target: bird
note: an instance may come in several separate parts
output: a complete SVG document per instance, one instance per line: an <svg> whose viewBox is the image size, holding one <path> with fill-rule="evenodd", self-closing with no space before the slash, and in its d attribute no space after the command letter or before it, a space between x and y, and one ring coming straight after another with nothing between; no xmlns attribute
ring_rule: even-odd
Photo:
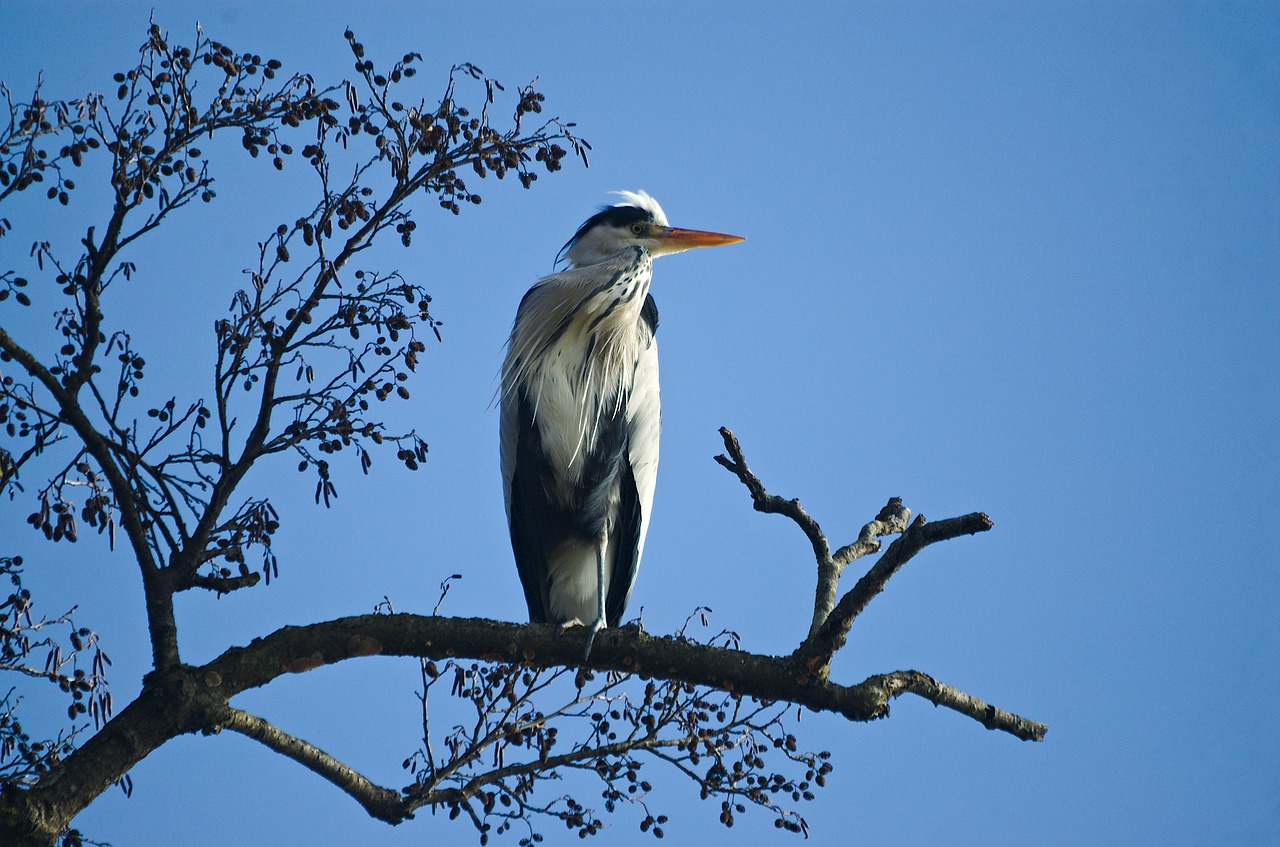
<svg viewBox="0 0 1280 847"><path fill-rule="evenodd" d="M604 207L585 221L558 253L553 268L567 261L567 267L540 279L525 294L517 310L500 375L500 446L505 505L512 549L532 622L588 627L585 660L598 631L620 623L633 591L649 523L657 473L661 419L656 338L658 311L650 290L653 258L694 248L733 244L746 240L741 236L671 227L660 205L644 191L618 191L622 202Z"/></svg>

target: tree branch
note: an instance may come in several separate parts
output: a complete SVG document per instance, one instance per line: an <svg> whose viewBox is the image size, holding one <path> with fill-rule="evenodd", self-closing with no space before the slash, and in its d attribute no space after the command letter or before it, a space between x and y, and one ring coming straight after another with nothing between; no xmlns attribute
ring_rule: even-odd
<svg viewBox="0 0 1280 847"><path fill-rule="evenodd" d="M1004 731L1024 740L1042 741L1047 731L1047 726L1007 712L952 687L944 684L919 671L907 670L876 676L864 681L863 686L882 686L889 696L895 698L904 693L915 694L939 706L945 707L972 718L991 730Z"/></svg>
<svg viewBox="0 0 1280 847"><path fill-rule="evenodd" d="M256 586L260 580L261 574L256 571L233 577L223 577L209 576L197 573L189 573L175 581L175 591L182 591L191 588L200 588L215 592L219 596L241 589Z"/></svg>
<svg viewBox="0 0 1280 847"><path fill-rule="evenodd" d="M815 596L815 606L808 637L813 638L829 618L836 604L839 578L846 566L855 559L877 552L881 549L880 537L900 533L906 528L911 516L911 510L904 506L900 498L892 497L874 520L864 525L856 541L837 550L825 567L819 566L818 583Z"/></svg>
<svg viewBox="0 0 1280 847"><path fill-rule="evenodd" d="M149 675L138 698L62 762L57 779L0 801L0 830L6 817L46 822L55 833L91 801L157 747L180 734L231 727L301 762L353 795L385 815L396 813L376 786L361 786L358 775L313 747L266 724L228 712L228 700L245 690L263 686L285 673L300 673L353 658L380 654L431 659L464 658L548 668L582 666L713 688L764 701L787 701L817 711L831 711L858 722L887 717L891 698L910 692L1024 740L1042 740L1048 727L991 706L914 670L877 676L848 687L797 671L787 659L695 643L684 638L650 636L631 626L598 632L588 666L582 662L587 630L546 624L523 625L479 619L396 614L355 616L299 627L284 627L241 648L232 648L201 668L179 666Z"/></svg>
<svg viewBox="0 0 1280 847"><path fill-rule="evenodd" d="M846 642L848 633L854 620L900 568L925 546L939 541L989 530L994 524L985 514L977 513L929 524L921 515L908 527L911 513L896 496L890 499L874 520L864 525L857 540L831 554L828 540L816 522L795 499L787 500L767 492L762 482L750 471L738 440L730 430L721 426L720 431L729 456L717 455L716 461L729 470L749 489L756 511L786 515L792 519L810 540L817 563L817 582L813 615L808 635L790 658L802 678L812 675L825 680L832 657ZM880 550L880 536L902 533L869 571L836 603L839 576L850 561Z"/></svg>
<svg viewBox="0 0 1280 847"><path fill-rule="evenodd" d="M435 659L460 658L519 663L536 667L579 666L634 674L644 678L673 679L765 700L785 700L818 711L831 711L858 722L884 717L889 697L898 695L873 679L851 687L797 673L790 660L700 644L681 638L651 636L632 626L598 632L589 664L582 661L586 630L539 624L522 625L474 618L448 618L400 614L356 616L300 627L285 627L242 648L232 648L194 673L215 680L219 696L229 698L246 690L264 685L284 673L302 672L362 655L381 654ZM969 715L955 699L937 703ZM1015 721L997 727L1014 733ZM902 689L922 696L923 687Z"/></svg>
<svg viewBox="0 0 1280 847"><path fill-rule="evenodd" d="M823 676L836 652L845 644L853 621L884 588L890 578L923 548L936 542L989 530L994 524L984 513L973 513L964 516L931 523L927 523L923 515L918 516L905 533L895 540L870 570L841 599L818 631L810 636L792 655L793 660L810 672Z"/></svg>
<svg viewBox="0 0 1280 847"><path fill-rule="evenodd" d="M398 792L376 785L361 774L310 743L286 733L266 720L239 709L228 707L220 714L221 726L258 741L274 751L297 762L328 781L353 798L374 818L391 823L399 823L412 815L408 803Z"/></svg>
<svg viewBox="0 0 1280 847"><path fill-rule="evenodd" d="M816 558L820 565L831 562L829 543L817 523L805 510L797 498L789 500L768 493L761 482L750 470L735 435L727 428L721 427L719 431L724 441L729 456L717 455L714 460L730 471L734 473L751 494L754 509L759 512L784 515L794 521L810 540Z"/></svg>
<svg viewBox="0 0 1280 847"><path fill-rule="evenodd" d="M854 560L879 551L882 548L878 539L884 536L902 533L907 528L913 511L904 506L900 498L892 497L882 509L874 520L864 525L856 541L841 548L832 555L833 561L842 569ZM831 593L831 601L834 606L834 587ZM827 614L832 610L828 607Z"/></svg>
<svg viewBox="0 0 1280 847"><path fill-rule="evenodd" d="M94 426L81 407L76 395L63 388L55 376L29 351L0 327L0 351L16 360L32 378L40 382L58 404L60 416L76 433L107 479L120 512L123 524L141 571L152 649L153 667L159 669L179 662L176 623L174 619L171 593L163 583L163 576L152 554L140 503L125 474L116 463L111 441Z"/></svg>

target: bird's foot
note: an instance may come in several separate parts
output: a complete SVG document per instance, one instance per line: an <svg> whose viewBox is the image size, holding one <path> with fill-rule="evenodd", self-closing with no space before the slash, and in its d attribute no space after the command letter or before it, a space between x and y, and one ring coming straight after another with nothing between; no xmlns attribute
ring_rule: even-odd
<svg viewBox="0 0 1280 847"><path fill-rule="evenodd" d="M589 660L591 649L593 645L596 634L606 626L604 618L598 618L590 624L587 624L590 630L588 636L584 653L584 661Z"/></svg>
<svg viewBox="0 0 1280 847"><path fill-rule="evenodd" d="M575 627L587 625L583 621L576 617L562 623L561 626L562 631Z"/></svg>

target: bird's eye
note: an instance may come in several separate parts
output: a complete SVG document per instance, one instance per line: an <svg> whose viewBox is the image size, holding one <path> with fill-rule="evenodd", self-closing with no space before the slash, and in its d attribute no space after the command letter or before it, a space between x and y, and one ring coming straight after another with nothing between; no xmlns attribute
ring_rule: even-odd
<svg viewBox="0 0 1280 847"><path fill-rule="evenodd" d="M633 234L637 236L643 235L645 233L646 229L645 225L641 223L635 223L631 225L630 229Z"/></svg>

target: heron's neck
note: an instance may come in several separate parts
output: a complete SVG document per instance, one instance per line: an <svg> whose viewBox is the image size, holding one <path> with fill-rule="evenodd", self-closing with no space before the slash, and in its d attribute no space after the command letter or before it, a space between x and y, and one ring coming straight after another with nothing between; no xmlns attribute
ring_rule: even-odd
<svg viewBox="0 0 1280 847"><path fill-rule="evenodd" d="M640 250L649 253L642 245L623 241L616 237L592 232L579 239L565 254L565 258L569 263L571 268L581 268L602 263L611 259L628 250Z"/></svg>

